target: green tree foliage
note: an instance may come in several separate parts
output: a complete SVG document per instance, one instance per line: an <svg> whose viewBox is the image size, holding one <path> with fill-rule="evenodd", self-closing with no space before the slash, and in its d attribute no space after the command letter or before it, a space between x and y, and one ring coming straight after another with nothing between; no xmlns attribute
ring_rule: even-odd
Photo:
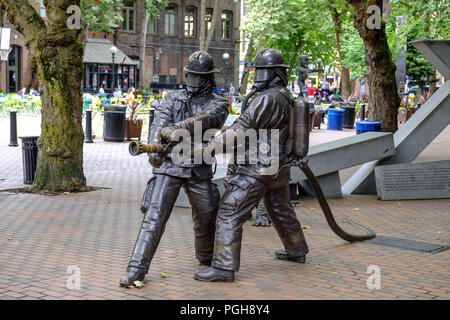
<svg viewBox="0 0 450 320"><path fill-rule="evenodd" d="M98 33L103 32L112 33L119 28L119 24L123 21L122 12L123 5L123 1L119 0L80 0L83 19L83 21L93 32Z"/></svg>
<svg viewBox="0 0 450 320"><path fill-rule="evenodd" d="M336 57L336 41L334 35L333 25L330 14L324 14L324 8L319 5L320 3L315 1L293 0L248 0L248 13L243 28L247 38L252 38L257 52L266 47L276 48L282 51L287 62L293 69L298 66L298 58L300 54L308 54L313 60L321 58L325 65L331 65Z"/></svg>
<svg viewBox="0 0 450 320"><path fill-rule="evenodd" d="M160 18L161 8L164 8L168 6L169 2L166 0L144 0L144 6L146 10L150 15L151 19L157 20Z"/></svg>
<svg viewBox="0 0 450 320"><path fill-rule="evenodd" d="M413 78L418 80L420 87L428 83L425 79L429 73L434 71L433 67L427 63L425 58L412 46L412 41L425 38L434 39L448 39L450 36L450 25L448 21L450 10L450 2L446 0L421 0L407 1L391 0L392 10L389 18L385 16L386 22L386 32L388 39L389 46L394 61L401 54L401 50L406 44L407 48L407 74ZM352 70L352 80L366 76L366 67L364 49L364 44L358 33L350 22L344 25L344 33L343 50L345 54L343 61L344 65ZM397 29L396 21L398 16L407 16L407 24ZM407 39L397 33L407 35Z"/></svg>
<svg viewBox="0 0 450 320"><path fill-rule="evenodd" d="M415 48L412 44L413 41L420 39L449 39L450 35L450 25L448 21L450 12L450 2L445 0L423 0L405 1L393 0L393 15L398 16L403 15L408 17L407 23L403 26L399 28L400 32L407 35L406 51L407 63L407 74L410 78L415 80L422 90L427 85L431 85L437 81L434 77L435 69Z"/></svg>

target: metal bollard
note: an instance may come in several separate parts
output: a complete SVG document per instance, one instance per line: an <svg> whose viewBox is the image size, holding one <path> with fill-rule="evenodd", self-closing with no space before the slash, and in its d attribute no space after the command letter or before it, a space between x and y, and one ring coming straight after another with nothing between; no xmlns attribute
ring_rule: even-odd
<svg viewBox="0 0 450 320"><path fill-rule="evenodd" d="M93 143L92 136L92 110L86 110L86 122L85 143Z"/></svg>
<svg viewBox="0 0 450 320"><path fill-rule="evenodd" d="M151 140L150 139L151 126L154 120L154 115L155 111L154 109L150 109L149 112L149 122L148 133L148 137L147 141Z"/></svg>
<svg viewBox="0 0 450 320"><path fill-rule="evenodd" d="M15 111L10 111L10 141L9 146L18 146L17 133L17 111L13 110Z"/></svg>
<svg viewBox="0 0 450 320"><path fill-rule="evenodd" d="M362 104L360 108L360 120L363 121L365 120L365 104Z"/></svg>

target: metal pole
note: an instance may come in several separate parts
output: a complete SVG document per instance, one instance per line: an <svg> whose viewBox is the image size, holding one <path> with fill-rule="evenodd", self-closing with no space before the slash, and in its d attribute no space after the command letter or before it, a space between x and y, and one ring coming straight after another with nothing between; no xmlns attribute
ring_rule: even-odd
<svg viewBox="0 0 450 320"><path fill-rule="evenodd" d="M115 55L116 54L112 53L112 74L113 72L112 77L112 93L114 93L115 85L115 60L114 62Z"/></svg>
<svg viewBox="0 0 450 320"><path fill-rule="evenodd" d="M228 76L228 66L226 63L226 66L225 71L226 69L225 78L225 82L224 86L225 92L227 92L227 88Z"/></svg>
<svg viewBox="0 0 450 320"><path fill-rule="evenodd" d="M13 110L11 111L10 112L10 141L9 146L13 147L18 146L17 133L17 111Z"/></svg>
<svg viewBox="0 0 450 320"><path fill-rule="evenodd" d="M86 110L86 124L85 143L93 143L92 136L92 110Z"/></svg>

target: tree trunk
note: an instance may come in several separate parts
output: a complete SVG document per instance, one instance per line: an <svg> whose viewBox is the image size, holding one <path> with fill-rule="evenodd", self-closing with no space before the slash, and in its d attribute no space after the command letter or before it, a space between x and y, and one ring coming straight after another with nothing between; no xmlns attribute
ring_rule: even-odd
<svg viewBox="0 0 450 320"><path fill-rule="evenodd" d="M249 69L253 54L255 50L254 42L253 38L252 38L249 43L246 54L245 61L247 67L244 71L241 82L240 88L240 92L242 95L246 93L250 74Z"/></svg>
<svg viewBox="0 0 450 320"><path fill-rule="evenodd" d="M340 65L341 79L341 94L344 99L344 100L348 100L352 93L351 86L350 70L342 65Z"/></svg>
<svg viewBox="0 0 450 320"><path fill-rule="evenodd" d="M219 20L218 17L221 16L220 13L220 4L219 0L215 0L214 4L213 13L211 24L211 28L208 31L208 32L204 49L204 51L207 51L212 40L215 32L218 20Z"/></svg>
<svg viewBox="0 0 450 320"><path fill-rule="evenodd" d="M68 18L66 11L68 6L73 5L80 6L80 0L47 0L48 21L47 26L27 0L0 0L7 10L9 19L24 36L30 53L30 58L36 63L40 86L39 90L42 100L42 106L41 135L37 142L39 148L36 173L32 190L37 191L46 190L56 192L73 191L84 191L86 187L86 181L83 171L83 151L84 137L82 125L82 109L83 49L82 40L84 36L81 29L68 30L66 22Z"/></svg>
<svg viewBox="0 0 450 320"><path fill-rule="evenodd" d="M341 82L340 91L342 96L346 101L351 95L351 87L350 72L348 68L344 67L343 62L344 58L344 54L342 50L341 44L342 26L342 18L346 15L347 7L343 12L339 13L336 8L336 6L329 6L329 10L331 11L331 14L334 25L337 47L338 54L339 60L339 68L341 75Z"/></svg>
<svg viewBox="0 0 450 320"><path fill-rule="evenodd" d="M429 97L435 93L437 89L436 80L437 79L436 75L436 71L432 71L429 76L430 84L429 93Z"/></svg>
<svg viewBox="0 0 450 320"><path fill-rule="evenodd" d="M150 13L146 12L144 17L143 22L142 30L140 36L140 40L139 61L139 88L141 89L145 89L146 83L146 44L147 32L148 24L150 17Z"/></svg>
<svg viewBox="0 0 450 320"><path fill-rule="evenodd" d="M205 38L207 25L206 24L206 0L201 0L200 15L200 26L199 45L199 49L200 51L204 51L205 45Z"/></svg>
<svg viewBox="0 0 450 320"><path fill-rule="evenodd" d="M388 132L394 132L398 129L397 118L398 109L400 104L400 99L398 95L395 75L396 67L392 59L391 53L388 45L384 22L380 16L381 28L369 29L367 25L371 15L367 12L368 6L375 5L380 8L380 13L383 4L383 0L346 0L354 7L354 24L365 44L368 85L369 89L369 100L370 104L369 111L369 119L382 122L382 130Z"/></svg>
<svg viewBox="0 0 450 320"><path fill-rule="evenodd" d="M207 36L205 36L207 28L206 17L206 9L207 5L206 0L201 0L201 4L200 11L201 11L200 18L200 22L199 51L207 51L211 42L213 38L217 23L220 11L220 4L219 0L215 0L214 4L212 20L211 21L211 27L208 31Z"/></svg>

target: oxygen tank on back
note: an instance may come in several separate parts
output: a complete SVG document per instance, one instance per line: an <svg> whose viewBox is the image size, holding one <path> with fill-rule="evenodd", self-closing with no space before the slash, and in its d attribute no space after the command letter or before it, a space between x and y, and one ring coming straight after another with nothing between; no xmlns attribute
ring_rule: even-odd
<svg viewBox="0 0 450 320"><path fill-rule="evenodd" d="M291 145L288 146L288 153L297 158L303 158L307 155L309 147L310 117L309 103L303 99L297 98L295 101L290 114L290 135Z"/></svg>

